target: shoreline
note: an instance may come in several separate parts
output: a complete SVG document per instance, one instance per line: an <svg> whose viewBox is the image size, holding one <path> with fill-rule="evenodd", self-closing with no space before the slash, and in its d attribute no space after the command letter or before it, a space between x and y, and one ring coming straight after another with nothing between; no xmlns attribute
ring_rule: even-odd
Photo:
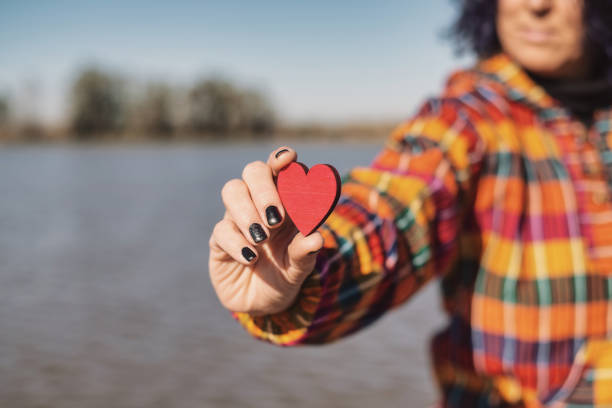
<svg viewBox="0 0 612 408"><path fill-rule="evenodd" d="M190 137L180 136L165 140L156 138L116 138L104 137L88 139L75 139L71 138L34 140L28 139L0 139L0 147L57 147L68 146L83 147L142 146L170 147L175 146L217 146L240 145L273 144L341 144L345 143L358 144L369 144L382 143L387 139L391 131L372 134L347 135L335 133L324 134L313 136L303 136L292 134L276 134L269 136L232 136L224 139L218 137L212 138Z"/></svg>
<svg viewBox="0 0 612 408"><path fill-rule="evenodd" d="M129 131L114 133L104 133L85 135L77 135L62 129L50 129L34 135L30 134L21 134L17 131L0 132L0 146L63 146L68 145L83 146L150 145L161 146L184 145L225 145L267 143L275 143L279 142L288 143L375 143L385 141L400 121L390 122L361 123L332 125L311 124L290 126L280 126L273 132L260 134L244 132L212 133L195 133L187 131L179 131L168 134L159 134Z"/></svg>

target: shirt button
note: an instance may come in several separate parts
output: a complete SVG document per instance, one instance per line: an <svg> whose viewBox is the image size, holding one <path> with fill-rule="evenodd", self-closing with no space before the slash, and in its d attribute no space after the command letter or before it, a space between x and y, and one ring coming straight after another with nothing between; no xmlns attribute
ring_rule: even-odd
<svg viewBox="0 0 612 408"><path fill-rule="evenodd" d="M593 193L591 198L593 203L597 205L601 205L607 202L608 200L608 193L604 191L597 191Z"/></svg>

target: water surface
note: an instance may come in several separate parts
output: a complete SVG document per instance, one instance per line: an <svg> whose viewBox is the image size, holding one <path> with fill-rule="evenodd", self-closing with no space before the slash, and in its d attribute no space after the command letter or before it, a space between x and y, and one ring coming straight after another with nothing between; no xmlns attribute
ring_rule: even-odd
<svg viewBox="0 0 612 408"><path fill-rule="evenodd" d="M251 339L219 304L210 283L207 268L207 243L213 226L223 213L218 191L227 179L239 176L246 162L267 157L272 145L227 146L131 147L32 147L4 148L0 154L0 406L23 407L286 407L311 407L426 406L436 400L427 353L427 337L443 324L436 284L431 284L407 304L362 332L328 346L281 348ZM297 146L302 161L309 165L321 162L332 163L342 172L358 164L368 164L378 149L378 145L319 145Z"/></svg>

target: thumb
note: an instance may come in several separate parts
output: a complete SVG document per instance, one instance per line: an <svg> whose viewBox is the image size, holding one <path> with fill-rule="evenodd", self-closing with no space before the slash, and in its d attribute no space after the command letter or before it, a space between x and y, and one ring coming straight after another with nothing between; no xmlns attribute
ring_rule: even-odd
<svg viewBox="0 0 612 408"><path fill-rule="evenodd" d="M292 282L301 283L313 270L316 260L318 252L323 247L323 236L317 231L305 237L300 231L296 234L290 243L287 250L289 260L288 277Z"/></svg>

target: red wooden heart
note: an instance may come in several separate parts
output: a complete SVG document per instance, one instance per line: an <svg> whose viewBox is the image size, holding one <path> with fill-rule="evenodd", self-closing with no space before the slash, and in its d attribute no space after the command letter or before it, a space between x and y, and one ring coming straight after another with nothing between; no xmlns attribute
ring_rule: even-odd
<svg viewBox="0 0 612 408"><path fill-rule="evenodd" d="M300 162L293 162L278 173L277 188L283 205L291 219L299 231L305 236L311 233L319 227L331 213L337 202L340 194L340 178L337 171L333 166L325 164L314 165L310 170Z"/></svg>

